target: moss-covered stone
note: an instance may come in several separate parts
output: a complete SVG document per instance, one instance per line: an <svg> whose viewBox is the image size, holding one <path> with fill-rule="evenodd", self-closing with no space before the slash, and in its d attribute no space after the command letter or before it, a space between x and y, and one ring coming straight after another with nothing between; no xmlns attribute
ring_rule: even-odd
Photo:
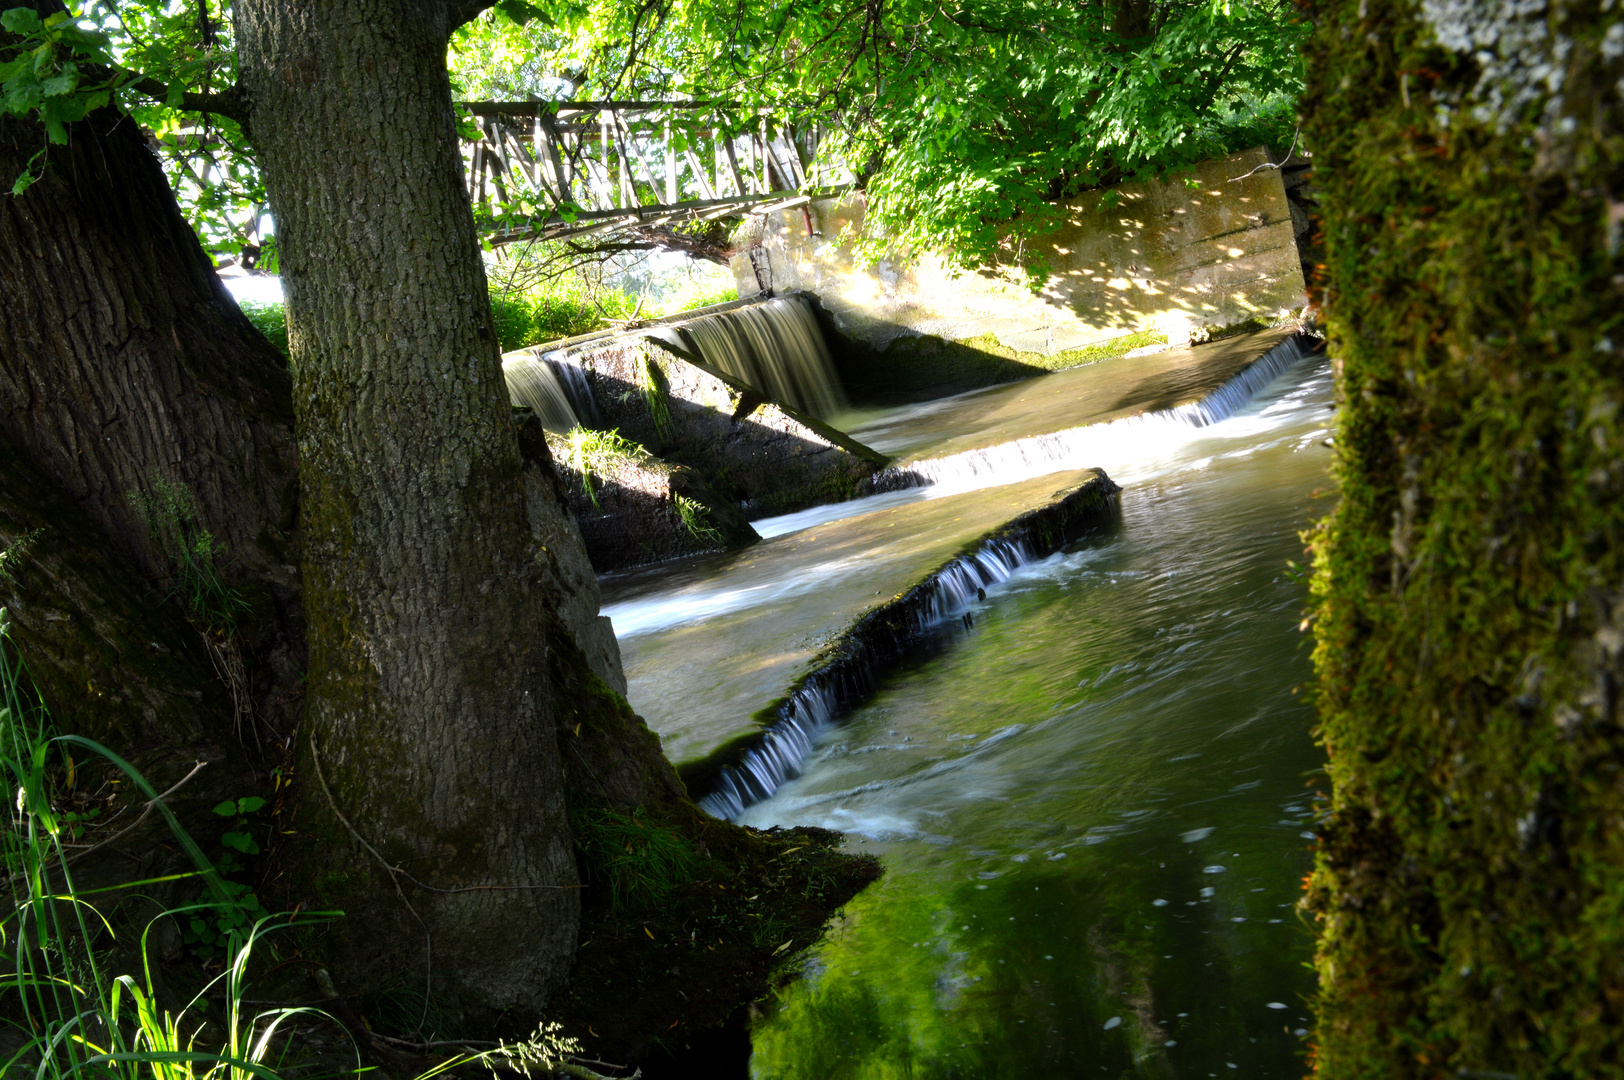
<svg viewBox="0 0 1624 1080"><path fill-rule="evenodd" d="M1624 739L1618 709L1624 622L1624 436L1618 411L1624 399L1624 265L1620 256L1624 155L1617 16L1596 3L1523 4L1326 1L1319 4L1304 108L1326 238L1325 302L1342 403L1336 449L1341 505L1313 536L1319 708L1331 789L1305 906L1318 923L1319 1014L1314 1063L1324 1077L1520 1076L1527 1078L1619 1075L1624 1027Z"/></svg>

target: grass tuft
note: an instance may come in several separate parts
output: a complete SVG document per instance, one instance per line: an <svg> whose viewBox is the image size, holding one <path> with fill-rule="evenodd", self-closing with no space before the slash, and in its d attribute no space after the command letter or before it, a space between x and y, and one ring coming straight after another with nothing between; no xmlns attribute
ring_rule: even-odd
<svg viewBox="0 0 1624 1080"><path fill-rule="evenodd" d="M576 826L577 842L586 858L588 877L608 886L612 911L640 908L663 899L677 885L691 878L699 860L692 841L675 829L641 823L635 811L629 815L605 808L586 811L579 816Z"/></svg>

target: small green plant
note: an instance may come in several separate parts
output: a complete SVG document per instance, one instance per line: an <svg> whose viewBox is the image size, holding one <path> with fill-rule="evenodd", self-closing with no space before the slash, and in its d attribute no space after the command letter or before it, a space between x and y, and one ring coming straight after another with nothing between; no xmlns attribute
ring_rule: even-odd
<svg viewBox="0 0 1624 1080"><path fill-rule="evenodd" d="M212 810L219 817L230 819L231 828L221 835L220 842L224 850L213 864L221 876L221 887L232 903L193 911L184 923L183 937L184 942L206 952L222 948L270 916L261 904L251 887L227 876L240 873L246 868L238 856L254 856L262 851L250 831L249 817L266 807L266 800L256 795L222 802Z"/></svg>
<svg viewBox="0 0 1624 1080"><path fill-rule="evenodd" d="M54 734L50 714L38 696L28 692L26 675L9 653L9 624L0 608L0 772L9 788L4 793L8 812L0 830L0 850L10 892L10 909L0 920L0 997L7 998L6 1020L17 1036L12 1057L0 1063L0 1076L18 1075L24 1067L37 1078L100 1077L119 1080L245 1080L250 1075L276 1080L267 1062L279 1025L299 1009L280 1009L246 1018L241 1010L248 956L268 925L262 918L228 936L226 968L178 1013L159 1011L148 945L149 921L140 938L142 978L106 970L107 942L116 937L115 927L91 901L97 893L123 893L188 877L202 882L204 900L158 917L182 917L236 906L219 875L141 774L108 749L80 736ZM86 750L113 764L167 821L176 841L191 856L195 871L90 890L75 886L69 842L84 835L86 816L63 811L62 787L75 770L72 749ZM204 1023L198 1005L224 981L226 1045L216 1051L198 1050L195 1036Z"/></svg>
<svg viewBox="0 0 1624 1080"><path fill-rule="evenodd" d="M673 887L691 877L698 858L691 841L676 830L639 821L637 810L630 815L606 808L585 811L577 818L576 836L586 858L589 876L608 885L612 910L638 908L662 899Z"/></svg>
<svg viewBox="0 0 1624 1080"><path fill-rule="evenodd" d="M594 476L600 479L605 473L620 465L640 462L648 454L639 444L621 435L618 430L601 431L579 427L571 430L566 436L569 446L568 465L580 474L583 487L595 507L599 505L593 485Z"/></svg>
<svg viewBox="0 0 1624 1080"><path fill-rule="evenodd" d="M641 357L639 386L659 439L666 443L672 441L674 432L669 405L668 382L664 373L653 356L646 352Z"/></svg>
<svg viewBox="0 0 1624 1080"><path fill-rule="evenodd" d="M215 558L222 552L210 531L201 527L198 521L195 501L189 487L154 475L150 493L132 489L128 496L154 537L173 563L176 573L175 592L181 596L194 619L206 630L228 639L235 632L238 620L249 608L239 592L225 584L218 571Z"/></svg>
<svg viewBox="0 0 1624 1080"><path fill-rule="evenodd" d="M15 584L14 574L16 567L28 553L34 543L42 533L43 529L34 529L17 538L12 544L0 552L0 580Z"/></svg>
<svg viewBox="0 0 1624 1080"><path fill-rule="evenodd" d="M719 531L707 523L709 514L708 509L696 501L674 492L672 497L678 513L686 529L692 537L703 542L719 545L723 545L723 539Z"/></svg>

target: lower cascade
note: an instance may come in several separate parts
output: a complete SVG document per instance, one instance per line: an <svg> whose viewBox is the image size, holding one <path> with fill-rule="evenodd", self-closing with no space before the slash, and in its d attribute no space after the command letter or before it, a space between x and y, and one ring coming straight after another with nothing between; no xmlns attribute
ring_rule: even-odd
<svg viewBox="0 0 1624 1080"><path fill-rule="evenodd" d="M713 790L700 801L700 806L717 817L735 818L751 805L770 797L788 779L798 775L812 751L815 739L837 719L842 708L872 690L878 671L868 657L834 662L810 675L780 708L778 720L769 728L760 744L750 749L739 764L723 769ZM954 617L961 617L988 587L1008 579L1016 568L1030 562L1034 555L1024 540L991 540L979 550L963 557L932 576L920 588L922 594L915 602L901 605L900 625L891 629L887 646L896 651Z"/></svg>

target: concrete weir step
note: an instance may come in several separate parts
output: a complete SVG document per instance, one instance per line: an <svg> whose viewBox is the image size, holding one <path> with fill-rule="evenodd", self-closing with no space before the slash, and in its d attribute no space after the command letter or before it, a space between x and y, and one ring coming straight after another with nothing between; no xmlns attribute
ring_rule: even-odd
<svg viewBox="0 0 1624 1080"><path fill-rule="evenodd" d="M1058 437L1085 428L1155 415L1196 427L1222 419L1314 346L1295 325L1243 334L1206 344L1166 348L1149 355L1130 355L967 394L853 427L854 436L895 457L892 463L873 483L874 490L937 482L956 473L1054 452Z"/></svg>
<svg viewBox="0 0 1624 1080"><path fill-rule="evenodd" d="M1084 489L1096 493L1116 487L1095 470L1081 470L963 495L911 502L848 517L738 551L603 578L604 613L614 621L628 678L628 701L662 738L667 755L680 766L711 758L723 747L743 748L777 718L772 709L819 667L818 657L870 611L906 594L1027 513L1048 507L1061 516Z"/></svg>

